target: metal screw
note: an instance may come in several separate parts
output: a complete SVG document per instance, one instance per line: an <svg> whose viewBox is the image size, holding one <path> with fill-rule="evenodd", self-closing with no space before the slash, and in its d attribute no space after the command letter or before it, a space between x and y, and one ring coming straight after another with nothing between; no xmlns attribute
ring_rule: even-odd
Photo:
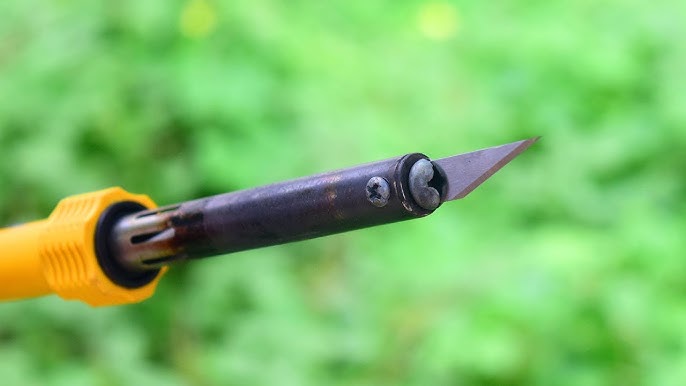
<svg viewBox="0 0 686 386"><path fill-rule="evenodd" d="M383 207L387 205L390 194L390 188L387 180L382 177L375 176L371 178L368 182L366 186L366 194L368 199L374 206L379 207Z"/></svg>
<svg viewBox="0 0 686 386"><path fill-rule="evenodd" d="M435 189L427 184L433 179L434 171L432 162L426 159L421 159L412 166L409 175L409 182L410 192L415 201L422 207L425 209L430 210L436 209L440 204L440 193Z"/></svg>

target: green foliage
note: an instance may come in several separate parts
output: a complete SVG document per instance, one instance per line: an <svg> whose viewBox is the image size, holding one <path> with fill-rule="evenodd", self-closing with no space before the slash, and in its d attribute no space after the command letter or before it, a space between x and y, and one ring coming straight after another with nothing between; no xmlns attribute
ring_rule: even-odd
<svg viewBox="0 0 686 386"><path fill-rule="evenodd" d="M100 310L52 297L0 305L0 376L6 385L453 385L458 384L681 385L686 377L686 81L686 4L682 1L457 1L446 3L414 1L340 2L278 1L17 1L0 1L0 223L11 224L46 216L62 196L116 185L148 194L161 205L416 151L437 157L541 134L544 139L465 200L446 206L430 218L203 261L173 269L149 302Z"/></svg>

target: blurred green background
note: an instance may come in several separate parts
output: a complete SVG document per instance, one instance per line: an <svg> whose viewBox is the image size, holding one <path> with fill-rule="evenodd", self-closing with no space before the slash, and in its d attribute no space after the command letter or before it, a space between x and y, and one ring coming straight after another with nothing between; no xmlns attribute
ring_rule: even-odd
<svg viewBox="0 0 686 386"><path fill-rule="evenodd" d="M0 304L0 377L4 385L577 385L683 385L686 378L686 202L686 3L680 0L536 1L205 1L0 1L0 224L13 224L47 216L61 197L116 185L147 194L162 205L417 151L438 157L540 135L544 138L465 200L448 205L429 218L197 262L171 270L152 299L136 305L96 309L54 297Z"/></svg>

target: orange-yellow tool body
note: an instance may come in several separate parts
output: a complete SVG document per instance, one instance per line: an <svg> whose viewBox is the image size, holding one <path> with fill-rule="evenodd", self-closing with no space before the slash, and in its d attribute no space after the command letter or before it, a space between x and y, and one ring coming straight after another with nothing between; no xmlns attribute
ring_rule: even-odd
<svg viewBox="0 0 686 386"><path fill-rule="evenodd" d="M99 264L95 249L95 237L97 224L102 213L113 205L122 202L134 202L146 208L155 208L154 202L144 195L133 195L119 188L112 188L94 192L72 196L62 200L47 219L17 226L0 229L0 300L10 300L35 297L54 293L63 298L81 300L93 306L112 305L138 302L151 296L161 274L149 283L138 288L127 288L114 283L105 273Z"/></svg>

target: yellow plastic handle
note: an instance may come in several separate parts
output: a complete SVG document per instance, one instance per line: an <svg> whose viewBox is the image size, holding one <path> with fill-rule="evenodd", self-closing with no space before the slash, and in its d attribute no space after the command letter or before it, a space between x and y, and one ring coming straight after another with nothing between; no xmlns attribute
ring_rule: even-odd
<svg viewBox="0 0 686 386"><path fill-rule="evenodd" d="M8 228L0 229L0 274L0 300L41 296L52 292L42 270L39 252L39 238L45 228L47 221L45 220Z"/></svg>
<svg viewBox="0 0 686 386"><path fill-rule="evenodd" d="M95 234L98 220L103 212L112 205L121 202L129 201L141 204L149 209L156 206L147 196L131 194L120 188L111 188L95 192L77 195L62 199L48 219L8 228L0 229L0 300L10 300L33 297L54 293L65 299L77 299L94 306L122 304L138 302L151 296L164 270L151 282L138 288L125 288L113 282L100 267L95 250Z"/></svg>

